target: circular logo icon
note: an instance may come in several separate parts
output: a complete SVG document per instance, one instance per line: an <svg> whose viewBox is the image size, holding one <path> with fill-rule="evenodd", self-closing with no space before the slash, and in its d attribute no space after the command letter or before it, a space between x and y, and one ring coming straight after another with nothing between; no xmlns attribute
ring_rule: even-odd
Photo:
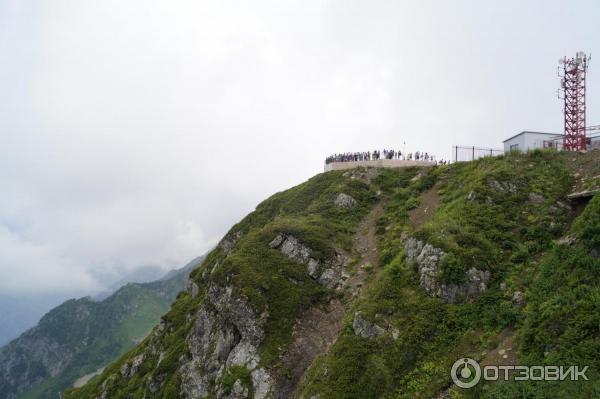
<svg viewBox="0 0 600 399"><path fill-rule="evenodd" d="M481 378L481 369L478 363L474 360L470 358L463 358L456 361L453 365L451 371L451 376L453 381L456 386L463 388L469 388L473 387L478 384Z"/></svg>

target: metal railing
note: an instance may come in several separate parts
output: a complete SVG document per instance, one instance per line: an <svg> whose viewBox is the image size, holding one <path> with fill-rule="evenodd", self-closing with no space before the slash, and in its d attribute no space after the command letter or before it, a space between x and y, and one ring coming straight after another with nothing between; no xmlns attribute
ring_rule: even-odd
<svg viewBox="0 0 600 399"><path fill-rule="evenodd" d="M503 150L491 148L483 148L472 146L458 146L456 145L452 147L452 154L453 162L459 162L472 161L481 158L491 156L497 156L503 154L504 152Z"/></svg>

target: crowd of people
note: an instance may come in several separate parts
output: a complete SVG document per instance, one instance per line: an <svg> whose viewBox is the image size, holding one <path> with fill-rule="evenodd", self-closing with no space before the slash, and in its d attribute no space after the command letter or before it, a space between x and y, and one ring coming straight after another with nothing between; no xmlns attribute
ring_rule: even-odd
<svg viewBox="0 0 600 399"><path fill-rule="evenodd" d="M395 160L411 160L429 162L434 162L437 164L447 164L448 162L444 160L437 161L434 156L427 153L418 151L404 154L400 151L383 149L383 151L375 150L376 151L358 152L351 152L331 155L325 159L325 163L328 164L335 162L371 161L374 160L386 159Z"/></svg>

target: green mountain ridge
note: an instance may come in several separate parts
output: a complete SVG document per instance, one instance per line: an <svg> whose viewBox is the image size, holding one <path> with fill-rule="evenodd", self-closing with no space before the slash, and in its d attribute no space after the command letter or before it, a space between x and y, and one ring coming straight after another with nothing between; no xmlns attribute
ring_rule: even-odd
<svg viewBox="0 0 600 399"><path fill-rule="evenodd" d="M89 297L68 300L50 311L42 317L37 326L27 331L0 350L0 397L9 399L14 398L57 398L60 392L73 385L75 380L104 366L119 357L146 336L158 322L161 315L167 311L178 292L184 289L189 273L203 260L199 256L183 268L170 272L165 279L147 283L129 283L102 301L96 301Z"/></svg>
<svg viewBox="0 0 600 399"><path fill-rule="evenodd" d="M191 275L187 290L180 295L147 338L80 389L67 390L66 398L355 398L587 398L600 397L600 194L579 205L570 203L567 196L577 188L594 186L600 172L600 151L582 154L535 151L431 168L385 169L360 169L319 174L305 183L268 198L232 229ZM487 365L501 363L589 366L588 381L543 381L481 383L471 390L454 387L449 371L454 361L468 356Z"/></svg>

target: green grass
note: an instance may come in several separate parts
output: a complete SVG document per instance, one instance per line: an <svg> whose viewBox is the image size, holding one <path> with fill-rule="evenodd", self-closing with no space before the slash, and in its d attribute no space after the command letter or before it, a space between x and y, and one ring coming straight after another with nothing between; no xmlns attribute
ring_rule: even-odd
<svg viewBox="0 0 600 399"><path fill-rule="evenodd" d="M95 302L87 298L68 301L53 310L41 320L35 332L38 338L58 343L71 352L73 357L64 370L54 377L48 375L45 368L40 366L36 370L34 359L22 364L31 374L41 376L44 380L30 390L21 394L19 398L30 399L55 398L58 393L69 387L81 376L91 373L108 364L129 350L157 324L161 316L169 310L171 302L179 290L184 287L187 274L183 273L168 280L142 284L130 284L122 288L102 302ZM13 388L9 386L2 386L2 392L10 392ZM82 348L82 342L88 343ZM85 314L89 316L79 317Z"/></svg>
<svg viewBox="0 0 600 399"><path fill-rule="evenodd" d="M365 171L332 172L319 175L300 185L270 197L230 230L226 237L241 236L230 255L217 248L191 276L202 290L197 299L183 293L163 319L165 327L112 365L83 389L68 392L67 398L96 398L105 388L110 397L158 398L179 396L178 359L187 352L185 338L193 322L193 314L204 305L207 284L232 285L235 295L245 297L258 313L268 311L264 341L259 349L262 367L273 366L290 340L294 320L309 306L326 301L335 294L309 279L304 268L267 246L278 233L292 234L314 250L313 256L323 261L338 250L350 251L356 227L378 200L385 199L385 211L378 224L380 267L372 269L368 284L345 319L342 331L329 353L320 355L309 369L296 395L307 397L317 393L322 398L429 398L451 386L449 368L456 359L467 356L479 359L496 346L498 333L508 328L516 332L520 362L564 362L588 364L598 371L600 295L598 287L600 240L600 197L596 197L581 216L572 223L572 216L559 202L564 202L574 182L562 155L551 151L535 151L422 170L415 168L400 170L382 170L369 186L359 178ZM419 285L419 277L415 266L404 261L402 234L408 234L442 249L447 255L440 264L442 282L461 284L469 267L490 271L492 278L485 293L461 303L449 304L425 294ZM598 391L598 377L594 371L589 385L565 384L550 385L503 383L481 386L470 391L451 389L451 397L550 397L593 397ZM439 191L441 204L431 220L414 230L408 224L410 210L418 206L420 194L434 187ZM355 335L352 328L353 312L360 311L367 320L397 332L396 339L389 333L370 340ZM120 366L153 347L166 352L157 370L155 355L146 356L141 372L129 381L120 377ZM225 371L222 382L229 390L238 379L249 385L248 369L234 368ZM332 201L340 191L353 196L359 204L355 209L337 209ZM579 237L575 247L557 247L554 241L569 232ZM146 380L162 375L167 378L155 394L146 389ZM511 296L516 289L525 293L526 307L513 306ZM542 201L529 199L531 193L544 197ZM360 267L354 258L350 267ZM218 262L215 273L209 273Z"/></svg>
<svg viewBox="0 0 600 399"><path fill-rule="evenodd" d="M598 261L582 260L581 271L571 276L571 284L564 280L566 270L572 270L572 265L563 269L546 259L553 250L553 241L566 232L570 221L568 212L551 210L558 200L564 201L572 184L572 179L560 157L551 152L534 152L436 168L416 181L385 175L388 198L385 215L379 223L380 255L384 268L354 308L370 321L395 327L400 334L395 341L389 334L373 340L362 339L353 333L350 316L342 333L329 354L320 358L310 369L298 395L309 396L320 392L321 398L355 398L358 391L363 398L426 398L434 396L451 385L449 369L458 357L469 356L478 359L495 345L494 337L507 327L519 330L523 337L523 360L530 359L530 344L542 354L552 347L561 354L570 353L573 357L552 359L583 362L597 366L598 342L598 283L593 275L598 272ZM492 271L492 280L486 293L464 303L448 304L439 299L427 296L420 288L416 269L405 262L400 236L407 233L444 250L448 254L440 265L442 282L459 284L470 267ZM408 224L408 212L415 207L419 193L437 183L442 203L431 221L414 232ZM598 209L589 208L574 224L574 229L598 244ZM533 295L545 303L540 309L533 302L523 310L512 305L510 294L516 289L525 291L527 300ZM571 348L563 349L561 340L554 336L544 339L560 322L573 326L562 335ZM538 203L528 200L531 192L541 194L547 201ZM565 392L559 391L559 397L569 397L568 393L582 389L566 384ZM543 281L538 269L553 277L554 285ZM508 384L497 384L489 393L492 398ZM507 186L506 190L498 191L494 182ZM502 282L507 284L506 292L499 289ZM472 397L483 394L483 390L476 390ZM453 391L454 396L465 392ZM583 251L591 251L589 244ZM549 294L554 299L547 303Z"/></svg>
<svg viewBox="0 0 600 399"><path fill-rule="evenodd" d="M194 320L185 316L191 314L202 305L207 285L211 283L223 286L232 286L235 295L246 298L258 313L268 311L269 316L265 325L265 338L259 349L262 365L268 367L274 363L290 340L293 323L303 310L334 294L309 278L304 266L285 258L279 251L270 248L268 244L279 233L292 234L313 250L312 257L324 261L333 255L336 250L350 250L352 243L351 239L357 225L377 201L375 191L366 183L341 172L333 172L318 175L303 184L275 195L258 205L255 210L232 228L226 237L240 236L233 252L227 256L220 247L213 251L191 277L199 286L202 292L197 299L183 294L173 305L171 311L164 316L167 331L153 335L137 348L106 369L102 376L94 380L82 389L69 391L67 397L95 397L101 389L101 385L106 382L111 397L119 398L129 392L139 395L143 392L149 397L164 397L179 392L179 381L175 371L179 364L179 358L186 353L185 337ZM155 344L169 351L160 364L159 371L151 367L158 360L150 355L144 363L148 370L129 380L121 378L119 372L120 366L142 351ZM144 380L161 375L168 374L171 378L162 385L160 390L151 394L145 391ZM334 204L335 197L342 192L352 196L359 204L353 209L336 208ZM217 262L218 267L214 273L208 273Z"/></svg>

